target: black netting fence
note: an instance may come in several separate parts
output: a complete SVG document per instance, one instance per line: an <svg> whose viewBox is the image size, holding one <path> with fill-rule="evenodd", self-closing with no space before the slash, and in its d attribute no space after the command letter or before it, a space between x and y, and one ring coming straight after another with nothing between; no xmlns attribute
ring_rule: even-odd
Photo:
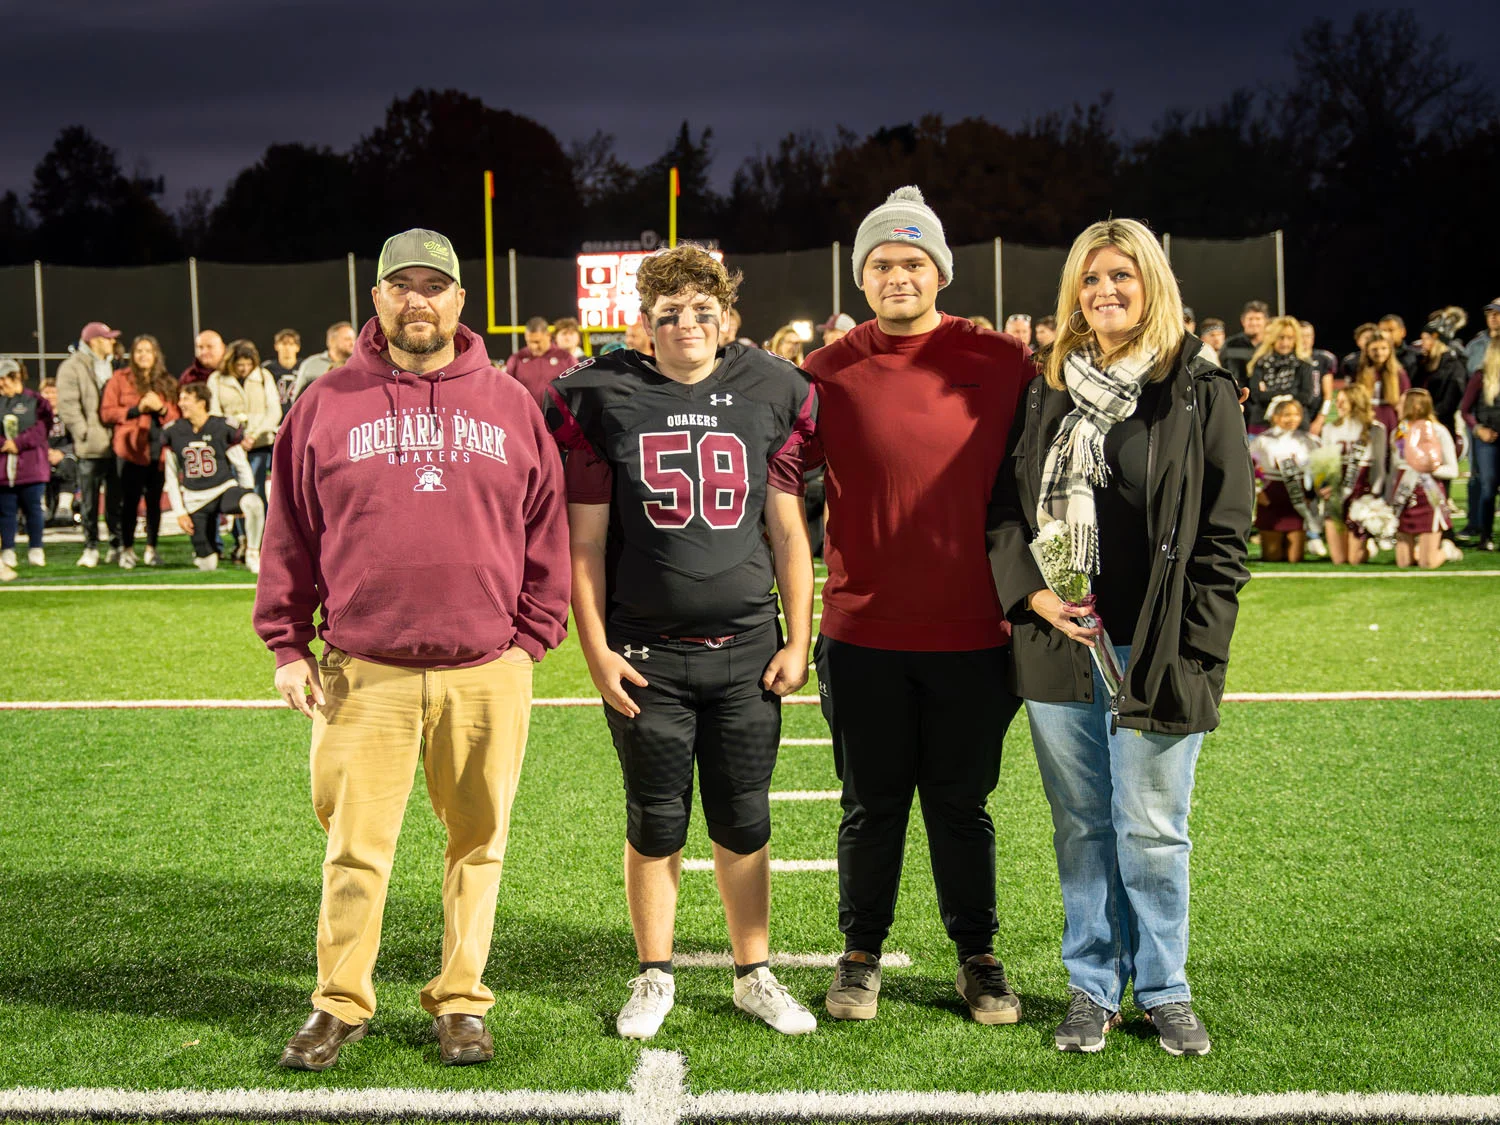
<svg viewBox="0 0 1500 1125"><path fill-rule="evenodd" d="M246 265L198 262L195 267L199 327L217 329L225 338L250 337L269 358L275 331L292 326L302 335L304 356L321 350L327 325L352 317L357 327L373 314L374 259L356 259L351 267L348 260L281 265ZM130 337L145 332L159 337L172 369L178 372L192 361L194 267L187 262L147 267L111 269L47 266L41 268L48 370L52 370L88 320L103 320ZM853 278L848 243L835 247L779 254L728 254L725 261L745 274L740 301L744 334L761 341L792 320L824 321L837 307L860 321L869 317L868 307ZM1065 249L1004 243L997 259L995 242L954 247L954 280L939 299L939 308L954 315L998 317L1019 311L1038 317L1053 311ZM1260 298L1275 307L1278 288L1277 236L1235 241L1172 239L1169 252L1186 300L1201 317L1220 316L1233 328L1244 302ZM574 260L517 256L513 306L519 324L534 316L576 315L578 267ZM35 269L29 266L0 267L0 354L33 355L39 351ZM490 322L485 262L477 259L462 262L466 300L463 323L484 335ZM513 298L508 255L500 253L494 262L494 324L511 324ZM511 339L497 333L489 349L497 358L511 352ZM27 361L34 379L38 362Z"/></svg>

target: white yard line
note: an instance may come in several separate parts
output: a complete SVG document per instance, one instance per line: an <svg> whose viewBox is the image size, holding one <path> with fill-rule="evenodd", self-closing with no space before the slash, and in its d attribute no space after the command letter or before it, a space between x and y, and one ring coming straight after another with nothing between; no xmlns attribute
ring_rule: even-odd
<svg viewBox="0 0 1500 1125"><path fill-rule="evenodd" d="M257 588L255 583L135 583L28 585L0 584L0 593L92 592L143 591L157 591L242 590L254 592Z"/></svg>
<svg viewBox="0 0 1500 1125"><path fill-rule="evenodd" d="M771 953L770 962L773 968L834 968L840 955L836 953ZM733 965L732 953L726 952L715 952L673 953L673 965L680 968L727 968ZM883 968L906 968L911 966L912 960L907 953L896 951L882 952L880 962Z"/></svg>
<svg viewBox="0 0 1500 1125"><path fill-rule="evenodd" d="M783 738L779 744L783 747L816 746L832 746L832 738Z"/></svg>
<svg viewBox="0 0 1500 1125"><path fill-rule="evenodd" d="M165 699L117 700L34 700L0 701L0 711L123 710L278 710L287 706L279 700L257 699ZM1475 701L1500 700L1500 689L1442 691L1410 690L1331 692L1301 692L1227 693L1223 699L1228 703L1383 701ZM598 697L534 698L534 707L596 707L602 704ZM816 705L820 699L815 695L792 695L784 698L782 703L792 705ZM782 741L783 746L832 745L829 739L787 739Z"/></svg>
<svg viewBox="0 0 1500 1125"><path fill-rule="evenodd" d="M769 862L772 873L798 873L837 872L837 860L788 860L772 859ZM686 872L712 872L714 868L712 859L683 859L682 870Z"/></svg>
<svg viewBox="0 0 1500 1125"><path fill-rule="evenodd" d="M1375 572L1356 569L1352 571L1331 573L1315 571L1311 572L1283 571L1268 572L1252 571L1251 575L1252 583L1268 579L1320 579L1341 580L1428 578L1500 578L1500 569L1488 570L1423 570L1412 568L1404 570Z"/></svg>
<svg viewBox="0 0 1500 1125"><path fill-rule="evenodd" d="M840 790L830 790L812 791L808 790L794 790L790 791L771 791L768 795L770 801L784 801L795 802L839 800L842 795Z"/></svg>
<svg viewBox="0 0 1500 1125"><path fill-rule="evenodd" d="M1479 1122L1500 1120L1500 1097L1476 1095L1300 1092L1244 1095L1191 1092L918 1092L902 1091L746 1093L723 1091L693 1095L687 1087L687 1061L680 1051L642 1050L626 1091L566 1092L406 1089L180 1089L145 1091L114 1088L45 1089L25 1086L0 1091L0 1116L27 1118L91 1117L163 1119L189 1118L338 1120L409 1117L442 1120L586 1119L620 1121L622 1125L678 1125L682 1122L948 1121L1213 1122Z"/></svg>

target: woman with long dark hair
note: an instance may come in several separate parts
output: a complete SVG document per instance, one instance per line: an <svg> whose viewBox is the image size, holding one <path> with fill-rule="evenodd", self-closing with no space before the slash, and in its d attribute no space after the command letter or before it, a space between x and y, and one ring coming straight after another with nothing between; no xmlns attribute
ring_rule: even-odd
<svg viewBox="0 0 1500 1125"><path fill-rule="evenodd" d="M1189 866L1188 816L1196 762L1205 733L1217 725L1240 588L1248 581L1245 543L1251 524L1252 472L1235 384L1185 331L1179 286L1157 238L1139 221L1112 220L1091 225L1074 241L1061 278L1057 310L1058 336L1022 400L992 502L991 563L1001 603L1012 628L1014 690L1025 699L1037 760L1051 809L1065 917L1061 956L1069 976L1070 1004L1054 1038L1058 1050L1096 1052L1117 1023L1127 983L1171 1054L1207 1054L1211 1040L1192 1007L1187 975ZM1053 592L1032 549L1039 537L1056 549L1049 560L1091 580L1093 606L1065 601ZM1089 655L1104 640L1090 613L1108 630L1122 679L1115 687Z"/></svg>
<svg viewBox="0 0 1500 1125"><path fill-rule="evenodd" d="M148 566L160 565L157 547L160 519L160 507L165 478L162 462L162 428L178 417L177 381L168 371L159 342L151 335L138 335L132 342L127 365L114 372L105 386L100 405L100 418L113 428L112 446L120 473L119 513L122 551L118 564L124 569L134 568L138 562L134 549L137 513L143 498L145 503L146 545L143 561Z"/></svg>

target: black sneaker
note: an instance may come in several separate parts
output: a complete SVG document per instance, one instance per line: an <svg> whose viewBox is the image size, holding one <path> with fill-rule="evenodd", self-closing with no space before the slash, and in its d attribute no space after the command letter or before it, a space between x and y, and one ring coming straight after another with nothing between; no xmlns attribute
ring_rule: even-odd
<svg viewBox="0 0 1500 1125"><path fill-rule="evenodd" d="M881 970L877 956L864 952L852 951L840 957L836 965L835 980L826 993L826 1009L830 1018L844 1020L872 1020L877 1014L879 992L881 985Z"/></svg>
<svg viewBox="0 0 1500 1125"><path fill-rule="evenodd" d="M1071 997L1066 1016L1054 1032L1055 1046L1061 1051L1093 1053L1103 1049L1107 1032L1122 1024L1121 1016L1095 1003L1082 991L1070 990Z"/></svg>
<svg viewBox="0 0 1500 1125"><path fill-rule="evenodd" d="M1147 1019L1158 1028L1160 1047L1174 1056L1209 1054L1211 1047L1210 1040L1203 1022L1195 1015L1189 1002L1173 1002L1160 1005L1147 1011Z"/></svg>
<svg viewBox="0 0 1500 1125"><path fill-rule="evenodd" d="M961 964L955 984L959 995L965 1000L975 1021L982 1024L1008 1024L1018 1022L1022 1014L1019 998L1009 984L1002 964L989 954L972 956Z"/></svg>

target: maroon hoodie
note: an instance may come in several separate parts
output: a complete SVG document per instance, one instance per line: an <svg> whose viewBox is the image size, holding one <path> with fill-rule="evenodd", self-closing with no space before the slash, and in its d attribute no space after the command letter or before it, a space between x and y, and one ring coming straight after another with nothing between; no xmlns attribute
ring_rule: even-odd
<svg viewBox="0 0 1500 1125"><path fill-rule="evenodd" d="M554 346L539 356L534 355L526 347L508 357L504 371L524 385L540 408L544 408L546 392L552 381L567 372L579 362L568 350Z"/></svg>
<svg viewBox="0 0 1500 1125"><path fill-rule="evenodd" d="M410 667L465 667L492 661L514 643L538 660L565 637L570 587L566 504L560 459L540 413L521 384L491 366L480 337L460 325L455 358L447 368L421 376L395 369L381 356L387 346L376 319L369 320L346 367L312 383L289 411L274 446L272 487L253 624L280 665L310 655L315 610L322 612L318 633L327 643L361 659Z"/></svg>

